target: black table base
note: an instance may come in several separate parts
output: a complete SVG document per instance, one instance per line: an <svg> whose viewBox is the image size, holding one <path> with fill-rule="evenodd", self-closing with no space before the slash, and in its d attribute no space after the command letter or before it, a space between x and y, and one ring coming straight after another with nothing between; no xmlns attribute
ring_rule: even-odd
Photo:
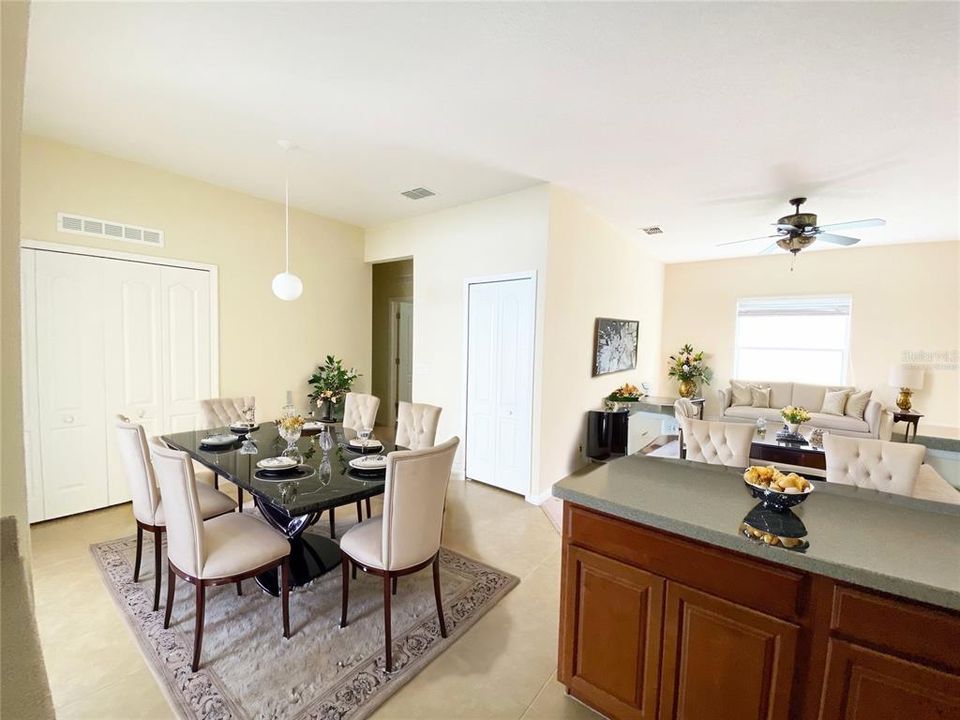
<svg viewBox="0 0 960 720"><path fill-rule="evenodd" d="M291 588L305 585L324 574L340 566L341 556L339 545L329 538L312 534L304 534L305 529L319 520L321 512L306 515L290 516L255 495L254 499L258 509L269 524L287 536L291 546L290 565L290 578ZM263 573L256 578L257 582L263 590L274 596L280 596L280 586L278 572L274 570Z"/></svg>

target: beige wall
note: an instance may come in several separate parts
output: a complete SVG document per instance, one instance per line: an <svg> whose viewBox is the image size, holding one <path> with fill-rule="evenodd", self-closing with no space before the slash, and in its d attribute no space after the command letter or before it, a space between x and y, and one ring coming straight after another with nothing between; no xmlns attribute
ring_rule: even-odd
<svg viewBox="0 0 960 720"><path fill-rule="evenodd" d="M544 332L542 452L538 494L544 494L554 483L585 463L581 448L585 441L585 411L601 407L601 399L621 384L648 381L655 392L660 383L661 309L664 265L641 249L639 243L592 212L576 195L555 186L551 188L550 227L547 268L545 328ZM596 317L613 317L640 321L637 369L592 377L594 330Z"/></svg>
<svg viewBox="0 0 960 720"><path fill-rule="evenodd" d="M543 185L367 230L366 259L372 263L401 258L414 258L413 401L440 405L443 409L438 432L438 441L454 435L464 437L464 353L465 345L464 284L466 279L508 273L536 271L541 285L544 280L548 226L549 187ZM538 291L537 333L535 375L540 376L543 293ZM534 387L534 466L539 459L539 383ZM462 445L455 468L462 472Z"/></svg>
<svg viewBox="0 0 960 720"><path fill-rule="evenodd" d="M375 264L372 269L372 351L371 386L373 394L381 399L377 421L378 425L392 422L393 416L389 403L390 376L395 370L390 344L392 319L390 315L390 300L407 299L413 300L413 260L400 261Z"/></svg>
<svg viewBox="0 0 960 720"><path fill-rule="evenodd" d="M300 299L287 303L272 296L271 279L282 267L283 219L282 205L134 163L35 137L26 137L23 146L22 237L31 239L173 258L219 266L220 337L220 395L255 394L260 418L274 417L285 400L285 390L293 390L297 405L306 408L307 377L327 353L336 355L363 374L357 389L367 389L370 375L370 268L363 261L363 230L296 209L290 213L292 270L302 277L305 289ZM161 229L165 232L165 248L155 248L58 232L56 224L58 210Z"/></svg>
<svg viewBox="0 0 960 720"><path fill-rule="evenodd" d="M851 336L852 384L873 390L876 397L891 407L897 391L887 386L888 368L909 352L953 353L940 369L928 366L923 389L915 393L915 406L927 416L921 422L921 432L954 434L960 426L960 386L958 382L957 354L960 331L960 299L958 293L960 242L858 248L799 254L793 273L786 254L717 261L667 265L664 296L663 346L664 356L687 341L706 350L717 377L708 391L707 414L718 413L716 389L727 385L733 371L736 303L739 297L816 294L850 294L853 298ZM666 366L661 364L661 380L665 380Z"/></svg>

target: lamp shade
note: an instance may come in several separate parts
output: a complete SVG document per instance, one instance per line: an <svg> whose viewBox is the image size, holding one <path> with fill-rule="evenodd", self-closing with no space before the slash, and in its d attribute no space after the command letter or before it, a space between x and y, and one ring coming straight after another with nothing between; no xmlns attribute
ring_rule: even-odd
<svg viewBox="0 0 960 720"><path fill-rule="evenodd" d="M296 300L302 294L303 288L303 284L300 278L292 273L285 272L277 274L273 279L272 284L273 293L280 299L287 301Z"/></svg>
<svg viewBox="0 0 960 720"><path fill-rule="evenodd" d="M923 369L914 366L906 365L897 365L890 368L888 379L888 384L893 387L915 390L923 387Z"/></svg>

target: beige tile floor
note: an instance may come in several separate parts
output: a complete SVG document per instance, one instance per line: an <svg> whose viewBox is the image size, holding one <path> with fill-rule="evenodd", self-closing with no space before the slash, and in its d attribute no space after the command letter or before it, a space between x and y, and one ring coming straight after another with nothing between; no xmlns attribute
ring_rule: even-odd
<svg viewBox="0 0 960 720"><path fill-rule="evenodd" d="M451 481L443 544L520 577L520 585L374 714L375 719L404 718L593 719L599 716L566 696L555 678L559 603L560 546L558 534L540 509L513 495L473 482ZM62 720L78 718L100 720L174 717L167 703L104 586L89 552L89 544L134 534L129 505L35 525L32 530L34 584L38 624L57 715Z"/></svg>

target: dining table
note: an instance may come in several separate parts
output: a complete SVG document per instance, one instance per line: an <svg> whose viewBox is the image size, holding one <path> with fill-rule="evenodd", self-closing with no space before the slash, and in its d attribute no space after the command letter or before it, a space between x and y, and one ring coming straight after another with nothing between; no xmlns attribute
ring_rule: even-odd
<svg viewBox="0 0 960 720"><path fill-rule="evenodd" d="M258 468L257 463L265 458L280 456L287 448L287 442L280 437L276 422L264 422L230 445L215 447L206 445L201 441L214 435L235 432L226 427L166 434L161 438L169 447L185 452L197 462L251 494L256 507L266 522L287 537L291 547L290 564L290 586L302 586L341 565L341 555L338 543L328 537L304 531L319 520L323 512L369 499L384 492L385 476L362 476L350 467L349 461L362 455L360 451L352 449L348 442L358 434L339 423L325 425L322 431L304 432L296 444L302 462L294 477L270 476ZM280 596L280 583L276 570L257 576L259 586L271 595ZM392 443L383 442L377 451L385 454L397 448ZM325 452L321 432L328 432L333 445ZM252 443L244 448L244 439Z"/></svg>

